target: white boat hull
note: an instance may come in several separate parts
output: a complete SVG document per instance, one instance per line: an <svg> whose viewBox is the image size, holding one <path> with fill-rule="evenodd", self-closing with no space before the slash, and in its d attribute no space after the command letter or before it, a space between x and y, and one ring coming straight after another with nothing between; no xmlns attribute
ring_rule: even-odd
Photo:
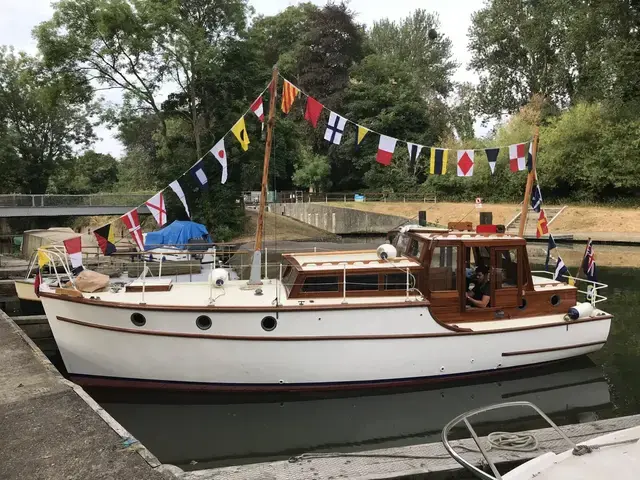
<svg viewBox="0 0 640 480"><path fill-rule="evenodd" d="M398 384L427 380L443 380L451 376L474 375L554 361L585 354L600 349L607 339L610 325L610 317L565 323L560 315L546 317L547 324L532 327L530 319L492 321L501 329L469 332L455 332L436 322L425 306L382 307L316 310L304 309L266 309L259 311L202 310L150 309L123 304L107 306L62 299L58 296L46 296L43 304L67 370L72 375L83 376L86 383L117 384L122 381L135 381L136 386L185 385L190 388L257 389L338 387L356 384ZM267 314L277 318L277 327L268 333L261 328L261 321ZM212 320L212 327L204 332L194 322L199 315L208 315ZM146 324L140 328L132 324L131 316L135 311L146 316Z"/></svg>

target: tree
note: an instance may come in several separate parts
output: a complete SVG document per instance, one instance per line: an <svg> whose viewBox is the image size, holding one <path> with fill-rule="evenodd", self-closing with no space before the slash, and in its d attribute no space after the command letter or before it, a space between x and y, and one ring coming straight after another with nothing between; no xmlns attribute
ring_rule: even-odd
<svg viewBox="0 0 640 480"><path fill-rule="evenodd" d="M414 13L399 22L391 21L386 19L375 22L369 34L369 42L374 51L381 57L403 62L411 72L423 95L427 96L438 94L444 97L448 96L454 88L450 74L459 66L452 60L452 42L447 36L437 34L440 25L437 15L429 13L422 9L417 9Z"/></svg>
<svg viewBox="0 0 640 480"><path fill-rule="evenodd" d="M478 104L482 113L495 117L515 112L536 94L542 95L558 108L564 108L582 101L590 102L604 100L618 107L637 101L640 96L640 84L635 73L640 67L640 9L636 2L609 0L570 2L561 0L489 0L484 7L473 15L469 46L472 53L470 67L480 75Z"/></svg>
<svg viewBox="0 0 640 480"><path fill-rule="evenodd" d="M328 179L330 171L330 165L327 157L313 153L311 147L305 147L302 151L293 176L293 181L295 185L308 188L314 192L320 192L330 185Z"/></svg>
<svg viewBox="0 0 640 480"><path fill-rule="evenodd" d="M10 168L15 179L13 186L18 191L26 193L45 193L49 178L58 163L72 156L74 148L88 147L95 138L91 118L99 114L100 108L92 99L91 90L82 77L63 72L50 71L44 68L40 60L22 53L17 54L3 46L0 50L0 103L5 118L0 131L9 142L8 155L21 159Z"/></svg>
<svg viewBox="0 0 640 480"><path fill-rule="evenodd" d="M218 76L221 72L224 51L234 43L229 39L236 38L246 27L247 0L147 0L136 2L136 6L150 22L152 31L158 32L154 39L162 56L163 63L170 77L178 86L180 92L173 96L175 112L185 112L185 117L191 124L195 145L196 159L202 156L201 140L202 122L200 108L203 93L201 88L206 77Z"/></svg>
<svg viewBox="0 0 640 480"><path fill-rule="evenodd" d="M364 56L363 44L364 40L364 28L354 22L354 13L350 11L344 3L336 4L329 3L319 10L311 10L308 19L308 29L303 35L294 52L295 60L295 69L292 73L301 87L329 108L338 109L342 103L345 90L349 83L349 72Z"/></svg>
<svg viewBox="0 0 640 480"><path fill-rule="evenodd" d="M159 118L162 136L166 136L165 116L157 99L162 82L164 69L157 45L158 32L143 8L136 8L136 3L128 0L61 0L54 4L54 17L36 27L34 33L47 66L86 77L90 81L95 80L106 89L122 89L129 100L135 103L137 107L151 111Z"/></svg>
<svg viewBox="0 0 640 480"><path fill-rule="evenodd" d="M85 194L107 192L112 191L116 185L118 178L118 165L116 160L112 155L98 153L94 151L88 151L81 155L70 159L58 165L54 174L49 181L48 191L52 193L71 194Z"/></svg>

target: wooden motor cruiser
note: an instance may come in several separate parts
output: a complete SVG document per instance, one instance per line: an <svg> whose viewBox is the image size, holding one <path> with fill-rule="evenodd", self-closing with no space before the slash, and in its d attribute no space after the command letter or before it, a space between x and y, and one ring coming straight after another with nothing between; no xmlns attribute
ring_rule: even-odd
<svg viewBox="0 0 640 480"><path fill-rule="evenodd" d="M270 152L274 123L275 95L271 95L256 240L250 281L229 280L227 271L215 268L205 282L130 285L117 291L86 294L72 288L46 288L40 295L67 370L77 381L89 384L198 389L289 390L381 385L388 386L484 374L549 362L596 351L607 341L612 316L596 307L605 299L599 292L606 285L590 282L589 302L578 303L578 288L531 272L523 237L503 234L484 234L406 227L396 232L392 242L372 251L286 254L278 279L260 279L262 238ZM489 305L485 308L468 308L465 297L472 280L466 273L480 266L489 269ZM532 173L526 187L530 194ZM271 82L277 83L276 68Z"/></svg>

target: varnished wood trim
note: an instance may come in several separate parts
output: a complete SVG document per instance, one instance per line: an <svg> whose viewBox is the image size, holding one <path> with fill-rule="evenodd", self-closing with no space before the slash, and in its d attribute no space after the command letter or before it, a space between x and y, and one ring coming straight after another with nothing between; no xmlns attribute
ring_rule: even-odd
<svg viewBox="0 0 640 480"><path fill-rule="evenodd" d="M450 334L405 334L383 335L317 336L289 336L285 337L281 336L241 336L192 333L173 332L146 330L142 328L128 328L111 326L91 323L59 316L55 317L62 322L70 323L86 327L132 334L161 336L168 337L180 337L225 340L238 341L329 341L352 340L377 340L400 339L411 339L435 337Z"/></svg>
<svg viewBox="0 0 640 480"><path fill-rule="evenodd" d="M366 250L358 250L336 251L307 252L291 253L282 254L286 257L290 257L294 256L296 257L313 256L319 256L342 255L349 255L358 254L371 253L376 254L376 249L370 249Z"/></svg>
<svg viewBox="0 0 640 480"><path fill-rule="evenodd" d="M504 357L526 355L566 350L574 349L592 346L598 345L602 345L606 343L605 341L599 341L597 342L592 342L572 345L559 347L555 347L540 349L519 351L509 352L503 352L502 355Z"/></svg>
<svg viewBox="0 0 640 480"><path fill-rule="evenodd" d="M239 336L203 334L197 333L168 332L148 330L140 328L135 329L90 323L65 317L57 316L58 321L75 324L86 327L133 334L162 336L169 337L195 338L237 341L328 341L351 340L376 340L429 338L448 337L460 335L477 335L503 333L526 330L561 326L565 323L550 324L533 327L519 327L510 329L498 330L473 331L469 329L456 330L451 333L396 334L390 335L313 336ZM571 323L583 323L587 321L601 320L597 318L576 321ZM517 352L510 355L519 355L529 353L537 353L537 351L529 351L525 353ZM502 355L509 356L508 352ZM597 342L603 344L606 342Z"/></svg>
<svg viewBox="0 0 640 480"><path fill-rule="evenodd" d="M46 292L41 292L41 297L51 298L57 300L98 306L108 308L123 308L136 310L157 311L233 312L264 312L271 313L283 311L318 311L341 310L364 309L400 308L419 307L427 307L431 304L427 300L422 301L371 303L338 304L330 305L316 305L312 304L285 306L273 307L275 306L254 307L242 306L234 307L228 306L224 307L212 306L168 306L148 304L123 303L119 302L109 302L98 299L94 299L82 297L71 297L53 294Z"/></svg>
<svg viewBox="0 0 640 480"><path fill-rule="evenodd" d="M167 285L146 285L144 289L145 292L163 292L170 291L173 287L172 283ZM131 285L127 285L124 291L134 293L138 292L138 293L143 291L142 285L137 285L133 286Z"/></svg>

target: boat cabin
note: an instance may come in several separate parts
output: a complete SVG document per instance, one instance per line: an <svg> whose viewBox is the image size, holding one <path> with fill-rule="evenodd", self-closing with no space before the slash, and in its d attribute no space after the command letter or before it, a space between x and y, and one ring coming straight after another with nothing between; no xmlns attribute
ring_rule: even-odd
<svg viewBox="0 0 640 480"><path fill-rule="evenodd" d="M576 303L578 289L564 283L532 276L526 249L526 241L522 238L506 234L484 234L424 228L409 228L393 232L390 236L391 244L397 249L397 257L383 260L373 251L288 254L284 256L289 263L283 275L283 282L289 299L302 299L340 297L406 296L421 297L429 301L431 314L442 322L476 321L535 316L565 312ZM488 272L484 289L490 295L487 307L477 307L466 300L476 281L475 272L480 265Z"/></svg>

